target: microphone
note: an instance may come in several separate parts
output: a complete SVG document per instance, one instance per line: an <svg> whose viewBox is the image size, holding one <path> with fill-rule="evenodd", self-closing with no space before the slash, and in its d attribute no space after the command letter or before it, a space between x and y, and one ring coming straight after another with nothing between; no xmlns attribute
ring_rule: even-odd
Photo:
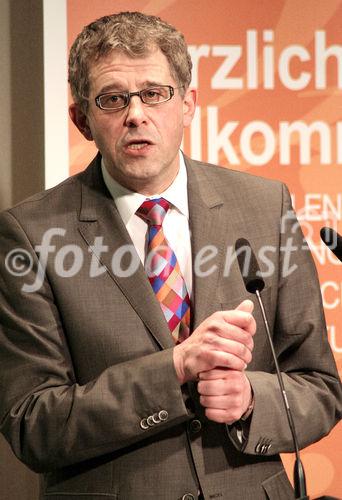
<svg viewBox="0 0 342 500"><path fill-rule="evenodd" d="M320 231L320 236L322 240L334 254L342 263L342 236L338 234L335 230L329 227L323 227Z"/></svg>
<svg viewBox="0 0 342 500"><path fill-rule="evenodd" d="M243 238L236 240L235 249L241 274L247 291L256 295L259 303L265 327L270 348L272 353L281 394L285 409L295 451L296 458L294 466L294 478L295 500L309 500L306 490L306 484L304 468L300 458L298 442L293 419L279 366L264 307L260 293L265 288L265 283L261 276L261 272L257 260L249 242Z"/></svg>

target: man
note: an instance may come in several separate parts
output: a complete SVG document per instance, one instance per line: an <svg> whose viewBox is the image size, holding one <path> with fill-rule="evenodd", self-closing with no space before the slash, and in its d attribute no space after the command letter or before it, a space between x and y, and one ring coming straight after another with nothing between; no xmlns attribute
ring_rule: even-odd
<svg viewBox="0 0 342 500"><path fill-rule="evenodd" d="M267 284L263 296L301 447L326 435L341 415L341 387L326 336L318 283L312 259L302 245L302 235L292 215L288 193L282 184L192 161L179 152L184 127L190 125L195 110L196 92L190 88L191 63L182 34L158 18L138 13L123 13L99 19L83 29L71 48L69 77L74 103L70 108L71 119L87 140L94 140L100 153L86 170L53 189L35 196L1 215L0 395L1 429L17 456L33 470L43 473L42 498L61 499L230 499L290 499L294 495L278 453L293 450L293 446L261 317L245 287L231 250L239 237L247 237L260 260ZM293 271L284 268L287 256L281 250L291 237ZM268 258L259 251L268 244ZM267 196L268 210L262 207Z"/></svg>

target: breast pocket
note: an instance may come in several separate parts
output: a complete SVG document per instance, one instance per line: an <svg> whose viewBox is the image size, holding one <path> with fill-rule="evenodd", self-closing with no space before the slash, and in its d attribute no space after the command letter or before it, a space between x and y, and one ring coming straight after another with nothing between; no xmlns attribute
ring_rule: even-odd
<svg viewBox="0 0 342 500"><path fill-rule="evenodd" d="M284 469L273 476L272 476L263 482L262 486L265 492L266 498L269 500L293 500L294 496L294 491Z"/></svg>
<svg viewBox="0 0 342 500"><path fill-rule="evenodd" d="M43 494L41 495L44 500L102 500L106 499L111 500L115 500L118 498L117 491L113 486L112 462L109 456L101 456L77 464L58 469L45 475L43 481Z"/></svg>

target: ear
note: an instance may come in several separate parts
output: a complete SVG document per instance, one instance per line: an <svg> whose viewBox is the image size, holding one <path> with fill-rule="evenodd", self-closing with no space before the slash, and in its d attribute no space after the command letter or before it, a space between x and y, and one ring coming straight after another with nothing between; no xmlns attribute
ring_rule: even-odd
<svg viewBox="0 0 342 500"><path fill-rule="evenodd" d="M75 125L81 133L88 141L92 141L93 139L91 131L89 126L87 117L77 104L74 103L70 105L69 110L69 115L71 119Z"/></svg>
<svg viewBox="0 0 342 500"><path fill-rule="evenodd" d="M195 89L187 89L187 90L183 99L183 123L184 127L186 127L190 125L192 121L196 108L197 93Z"/></svg>

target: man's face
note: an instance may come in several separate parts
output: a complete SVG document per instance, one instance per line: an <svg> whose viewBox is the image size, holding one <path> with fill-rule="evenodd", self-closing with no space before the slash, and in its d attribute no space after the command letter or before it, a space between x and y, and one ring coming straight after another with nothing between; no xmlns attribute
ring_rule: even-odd
<svg viewBox="0 0 342 500"><path fill-rule="evenodd" d="M73 104L70 109L70 116L83 135L89 140L94 140L103 157L107 168L114 179L127 188L147 195L163 191L171 184L179 169L178 153L184 126L190 125L195 109L195 91L188 90L183 98L179 90L176 90L171 100L155 105L145 105L138 96L133 96L128 107L114 111L108 111L97 108L94 98L101 93L116 91L128 91L133 92L157 85L179 86L172 77L167 59L160 50L156 49L144 58L133 59L120 52L113 52L93 64L90 69L90 93L88 111L86 116Z"/></svg>

